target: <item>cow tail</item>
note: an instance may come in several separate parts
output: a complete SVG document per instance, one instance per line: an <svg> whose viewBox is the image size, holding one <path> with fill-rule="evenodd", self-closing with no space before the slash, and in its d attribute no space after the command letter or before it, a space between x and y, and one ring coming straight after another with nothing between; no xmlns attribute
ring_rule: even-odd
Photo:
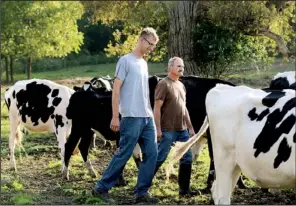
<svg viewBox="0 0 296 206"><path fill-rule="evenodd" d="M168 179L172 170L173 170L173 166L177 161L181 159L184 154L196 143L198 144L198 152L200 152L202 148L203 144L204 144L208 141L203 136L204 132L205 133L209 126L208 119L207 115L205 118L202 126L198 133L196 134L187 141L185 142L176 142L175 146L171 148L173 149L172 150L169 155L167 159L168 164L165 167L167 182L168 180ZM194 154L197 155L199 154Z"/></svg>

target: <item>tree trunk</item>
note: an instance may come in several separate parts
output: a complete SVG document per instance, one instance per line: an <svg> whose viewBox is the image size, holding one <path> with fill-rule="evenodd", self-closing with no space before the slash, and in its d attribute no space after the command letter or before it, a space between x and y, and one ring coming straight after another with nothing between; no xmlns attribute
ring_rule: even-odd
<svg viewBox="0 0 296 206"><path fill-rule="evenodd" d="M193 49L193 42L192 31L196 25L198 12L197 11L199 3L198 1L180 1L173 4L168 2L167 6L169 13L169 21L168 48L168 52L169 58L176 56L180 57L184 60L185 68L185 74L197 74L197 65L193 58L194 54Z"/></svg>
<svg viewBox="0 0 296 206"><path fill-rule="evenodd" d="M5 64L6 78L6 83L9 83L9 61L8 56L3 57L5 58Z"/></svg>
<svg viewBox="0 0 296 206"><path fill-rule="evenodd" d="M27 79L31 79L32 64L32 58L30 57L28 57L27 70Z"/></svg>
<svg viewBox="0 0 296 206"><path fill-rule="evenodd" d="M13 56L10 56L10 77L12 84L14 80L13 77L13 68L14 60Z"/></svg>

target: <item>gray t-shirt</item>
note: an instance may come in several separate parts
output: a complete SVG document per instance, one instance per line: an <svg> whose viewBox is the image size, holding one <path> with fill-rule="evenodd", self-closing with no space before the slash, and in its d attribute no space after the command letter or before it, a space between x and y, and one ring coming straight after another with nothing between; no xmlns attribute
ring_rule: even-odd
<svg viewBox="0 0 296 206"><path fill-rule="evenodd" d="M122 86L120 90L120 100L119 111L122 117L153 117L153 113L151 108L149 96L148 70L148 66L146 61L142 58L138 58L131 53L128 53L120 58L116 66L115 76L123 82Z"/></svg>

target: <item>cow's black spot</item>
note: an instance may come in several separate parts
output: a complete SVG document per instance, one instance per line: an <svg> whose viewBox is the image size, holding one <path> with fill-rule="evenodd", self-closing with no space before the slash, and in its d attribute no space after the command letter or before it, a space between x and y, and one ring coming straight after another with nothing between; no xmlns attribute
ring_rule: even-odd
<svg viewBox="0 0 296 206"><path fill-rule="evenodd" d="M59 105L62 99L59 97L57 97L53 99L52 103L55 107Z"/></svg>
<svg viewBox="0 0 296 206"><path fill-rule="evenodd" d="M268 116L265 124L262 130L256 139L253 148L256 149L254 156L257 157L261 152L265 153L268 152L273 145L279 138L282 134L288 134L295 124L296 119L295 115L292 114L285 119L283 120L284 116L292 109L295 109L296 97L295 97L286 102L282 109L279 108L275 110L270 114ZM282 123L276 128L277 124L279 124L282 120Z"/></svg>
<svg viewBox="0 0 296 206"><path fill-rule="evenodd" d="M57 115L56 113L55 118L56 135L57 133L58 135L58 126L63 127L64 127L64 125L63 120L61 115Z"/></svg>
<svg viewBox="0 0 296 206"><path fill-rule="evenodd" d="M296 143L296 133L294 133L293 140L294 143Z"/></svg>
<svg viewBox="0 0 296 206"><path fill-rule="evenodd" d="M58 96L59 92L59 90L57 89L53 89L51 96L51 97L55 97Z"/></svg>
<svg viewBox="0 0 296 206"><path fill-rule="evenodd" d="M249 111L248 115L251 120L252 121L256 120L258 118L258 114L256 112L256 108L253 108L253 109Z"/></svg>
<svg viewBox="0 0 296 206"><path fill-rule="evenodd" d="M8 98L8 103L7 101L8 108L10 108L11 102L10 98Z"/></svg>
<svg viewBox="0 0 296 206"><path fill-rule="evenodd" d="M274 161L274 167L275 169L279 167L279 166L282 162L286 162L289 158L291 154L291 148L288 144L286 137L281 141L281 142L278 149L278 154Z"/></svg>
<svg viewBox="0 0 296 206"><path fill-rule="evenodd" d="M256 108L253 108L248 114L248 115L251 120L251 121L258 120L256 121L261 121L265 116L269 114L269 112L270 112L268 108L263 111L258 115L256 112Z"/></svg>
<svg viewBox="0 0 296 206"><path fill-rule="evenodd" d="M25 115L21 115L22 120L25 124L26 122L26 116Z"/></svg>
<svg viewBox="0 0 296 206"><path fill-rule="evenodd" d="M285 92L279 91L272 91L271 93L266 96L266 97L262 99L262 104L268 107L272 107L278 100L284 96L285 96Z"/></svg>
<svg viewBox="0 0 296 206"><path fill-rule="evenodd" d="M55 115L53 113L51 116L51 119L54 119Z"/></svg>
<svg viewBox="0 0 296 206"><path fill-rule="evenodd" d="M16 95L15 90L13 92L13 97L15 100Z"/></svg>
<svg viewBox="0 0 296 206"><path fill-rule="evenodd" d="M51 90L48 86L41 83L42 84L38 84L36 83L38 82L34 81L26 85L26 89L21 89L16 95L17 102L17 106L19 109L21 117L22 115L22 120L24 120L26 115L30 118L34 126L38 125L38 122L40 118L43 123L47 122L50 116L54 112L55 108L53 106L49 107L47 107L47 106L49 102L48 94L50 94Z"/></svg>
<svg viewBox="0 0 296 206"><path fill-rule="evenodd" d="M269 88L274 89L285 89L289 88L290 84L289 86L289 82L286 77L280 77L276 79L271 81L270 86L269 84Z"/></svg>

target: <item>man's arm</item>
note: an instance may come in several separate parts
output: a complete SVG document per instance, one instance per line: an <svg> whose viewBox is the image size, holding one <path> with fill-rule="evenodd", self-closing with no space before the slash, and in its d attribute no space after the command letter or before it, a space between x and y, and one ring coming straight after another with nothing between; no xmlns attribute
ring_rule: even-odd
<svg viewBox="0 0 296 206"><path fill-rule="evenodd" d="M163 104L163 101L161 100L156 100L154 104L154 115L155 123L157 131L157 135L158 139L161 138L162 133L161 132L161 126L160 122L161 112L161 108Z"/></svg>
<svg viewBox="0 0 296 206"><path fill-rule="evenodd" d="M196 133L195 132L192 125L190 118L189 113L187 109L187 107L185 113L185 118L186 124L189 130L189 135L192 136Z"/></svg>
<svg viewBox="0 0 296 206"><path fill-rule="evenodd" d="M116 132L119 131L119 105L120 89L122 85L122 83L124 82L117 78L115 78L113 87L112 98L112 114L113 114L110 127L112 130Z"/></svg>

